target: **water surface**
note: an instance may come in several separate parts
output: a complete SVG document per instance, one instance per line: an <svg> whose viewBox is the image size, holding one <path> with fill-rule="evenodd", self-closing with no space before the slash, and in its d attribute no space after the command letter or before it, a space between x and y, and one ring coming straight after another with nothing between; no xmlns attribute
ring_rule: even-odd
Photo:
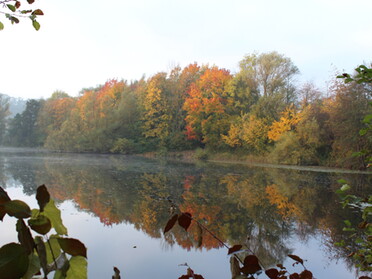
<svg viewBox="0 0 372 279"><path fill-rule="evenodd" d="M120 269L124 278L178 278L187 271L184 262L205 278L231 278L229 258L225 247L205 230L201 231L195 222L186 232L177 226L164 236L163 230L172 213L169 200L173 201L182 212L188 212L229 246L236 244L244 244L258 256L266 268L282 262L291 272L303 270L299 266L292 267L293 260L288 259L287 254L295 254L306 260L305 266L318 278L356 278L353 264L342 249L335 247L334 243L343 239L349 241L343 230L343 219L348 219L356 225L359 221L359 213L343 210L334 191L339 188L338 179L343 178L350 182L356 195L371 193L370 183L372 178L371 174L324 172L231 164L203 163L195 164L161 161L118 155L62 154L12 149L2 149L0 155L0 181L11 198L24 200L34 207L38 207L34 197L37 186L45 184L62 211L62 217L71 237L80 239L88 248L88 266L89 278L111 278L113 265ZM16 240L12 220L7 216L1 226L1 244Z"/></svg>

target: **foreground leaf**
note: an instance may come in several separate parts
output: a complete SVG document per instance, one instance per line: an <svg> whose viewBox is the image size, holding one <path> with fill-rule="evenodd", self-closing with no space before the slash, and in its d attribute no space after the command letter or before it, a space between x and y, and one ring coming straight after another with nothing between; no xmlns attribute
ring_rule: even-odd
<svg viewBox="0 0 372 279"><path fill-rule="evenodd" d="M51 222L53 227L59 235L67 235L67 228L63 225L61 215L61 211L56 207L54 202L53 199L50 199L50 200L46 206L44 208L44 212L45 216L47 216Z"/></svg>
<svg viewBox="0 0 372 279"><path fill-rule="evenodd" d="M6 211L4 207L2 205L7 202L11 200L8 195L6 191L1 187L0 188L0 220L2 221L6 213ZM4 26L3 25L0 21L0 30L2 30Z"/></svg>
<svg viewBox="0 0 372 279"><path fill-rule="evenodd" d="M36 198L40 209L40 212L43 212L44 208L48 203L50 200L50 195L45 185L43 184L37 188Z"/></svg>
<svg viewBox="0 0 372 279"><path fill-rule="evenodd" d="M254 274L260 270L261 270L261 267L260 267L258 258L254 255L247 255L244 260L244 264L241 270L244 274Z"/></svg>
<svg viewBox="0 0 372 279"><path fill-rule="evenodd" d="M234 245L233 247L229 248L228 252L228 256L229 255L240 250L241 250L242 246L243 245Z"/></svg>
<svg viewBox="0 0 372 279"><path fill-rule="evenodd" d="M186 212L187 213L182 213L178 218L178 224L187 231L187 230L191 223L191 214Z"/></svg>
<svg viewBox="0 0 372 279"><path fill-rule="evenodd" d="M299 257L295 255L288 255L288 257L289 257L296 261L297 262L301 263L302 264L303 264L303 260Z"/></svg>
<svg viewBox="0 0 372 279"><path fill-rule="evenodd" d="M69 238L58 238L58 241L60 245L62 250L68 254L69 254L73 256L82 256L86 258L87 258L87 250L84 244L78 240L77 239Z"/></svg>
<svg viewBox="0 0 372 279"><path fill-rule="evenodd" d="M174 226L178 219L178 214L175 214L167 223L164 230L164 234L173 228L173 226Z"/></svg>
<svg viewBox="0 0 372 279"><path fill-rule="evenodd" d="M29 218L31 215L31 210L29 206L24 202L19 200L12 200L3 204L5 210L8 215L13 217L20 218Z"/></svg>
<svg viewBox="0 0 372 279"><path fill-rule="evenodd" d="M29 258L29 264L28 269L26 273L22 278L23 279L30 279L36 274L40 271L41 266L40 265L39 257L35 254L34 253L30 254L28 258Z"/></svg>
<svg viewBox="0 0 372 279"><path fill-rule="evenodd" d="M70 260L70 266L67 272L67 276L66 279L86 279L87 277L87 262L85 258L80 256L73 256Z"/></svg>
<svg viewBox="0 0 372 279"><path fill-rule="evenodd" d="M18 233L18 239L21 245L25 248L26 252L28 255L32 253L33 253L34 249L36 246L33 238L29 229L26 225L23 219L18 219L16 225L16 229Z"/></svg>
<svg viewBox="0 0 372 279"><path fill-rule="evenodd" d="M43 215L40 215L36 217L38 218L33 218L28 220L28 223L31 228L31 229L40 234L44 235L48 233L51 229L52 226L50 221L49 218Z"/></svg>
<svg viewBox="0 0 372 279"><path fill-rule="evenodd" d="M2 279L11 279L20 278L26 273L28 269L29 261L26 251L20 244L10 243L5 245L0 248L0 274Z"/></svg>

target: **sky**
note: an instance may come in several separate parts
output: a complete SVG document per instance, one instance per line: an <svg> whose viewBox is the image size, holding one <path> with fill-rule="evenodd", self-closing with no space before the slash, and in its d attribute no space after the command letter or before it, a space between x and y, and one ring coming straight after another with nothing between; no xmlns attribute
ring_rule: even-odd
<svg viewBox="0 0 372 279"><path fill-rule="evenodd" d="M41 25L39 32L34 30L29 19L22 19L19 24L13 25L0 13L0 21L4 23L5 29L0 32L1 51L0 74L0 92L13 97L32 98L47 98L58 89L76 97L83 88L95 87L111 79L137 80L144 76L148 78L158 72L168 71L176 65L184 67L191 63L215 65L219 67L228 69L234 74L239 70L238 63L245 55L275 51L290 58L299 69L301 74L297 78L297 83L313 82L323 91L336 72L351 72L359 64L372 62L372 23L371 19L372 1L368 0L217 0L66 0L36 0L32 7L42 9L45 15L38 18Z"/></svg>

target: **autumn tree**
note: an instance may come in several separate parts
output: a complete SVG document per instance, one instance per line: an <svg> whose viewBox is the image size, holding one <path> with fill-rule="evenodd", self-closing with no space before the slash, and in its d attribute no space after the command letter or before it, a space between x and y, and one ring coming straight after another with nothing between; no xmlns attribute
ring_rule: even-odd
<svg viewBox="0 0 372 279"><path fill-rule="evenodd" d="M184 107L187 113L186 120L186 132L189 139L199 141L205 144L217 146L221 144L221 135L227 132L229 125L229 116L227 112L228 109L231 105L232 99L228 91L228 85L232 77L228 70L218 68L215 66L213 67L207 67L206 69L197 81L191 85L189 94L185 102Z"/></svg>

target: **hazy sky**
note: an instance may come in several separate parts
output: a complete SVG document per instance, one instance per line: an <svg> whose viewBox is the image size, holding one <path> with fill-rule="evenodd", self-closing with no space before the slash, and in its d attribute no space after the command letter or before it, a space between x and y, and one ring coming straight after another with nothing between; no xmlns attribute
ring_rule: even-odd
<svg viewBox="0 0 372 279"><path fill-rule="evenodd" d="M75 97L82 88L93 87L113 78L131 80L140 79L144 74L147 78L159 71L168 71L173 66L178 64L183 67L193 62L214 64L236 73L238 63L245 55L255 52L261 53L275 50L291 59L301 72L298 82L313 81L320 87L324 87L326 83L334 74L335 69L351 72L358 64L372 61L372 23L371 18L372 0L211 0L72 0L36 0L32 6L43 10L45 15L39 18L42 27L38 32L34 30L29 19L23 19L19 25L12 25L0 14L0 19L5 25L5 29L0 32L1 49L0 92L15 97L31 98L48 97L56 90L62 90Z"/></svg>

